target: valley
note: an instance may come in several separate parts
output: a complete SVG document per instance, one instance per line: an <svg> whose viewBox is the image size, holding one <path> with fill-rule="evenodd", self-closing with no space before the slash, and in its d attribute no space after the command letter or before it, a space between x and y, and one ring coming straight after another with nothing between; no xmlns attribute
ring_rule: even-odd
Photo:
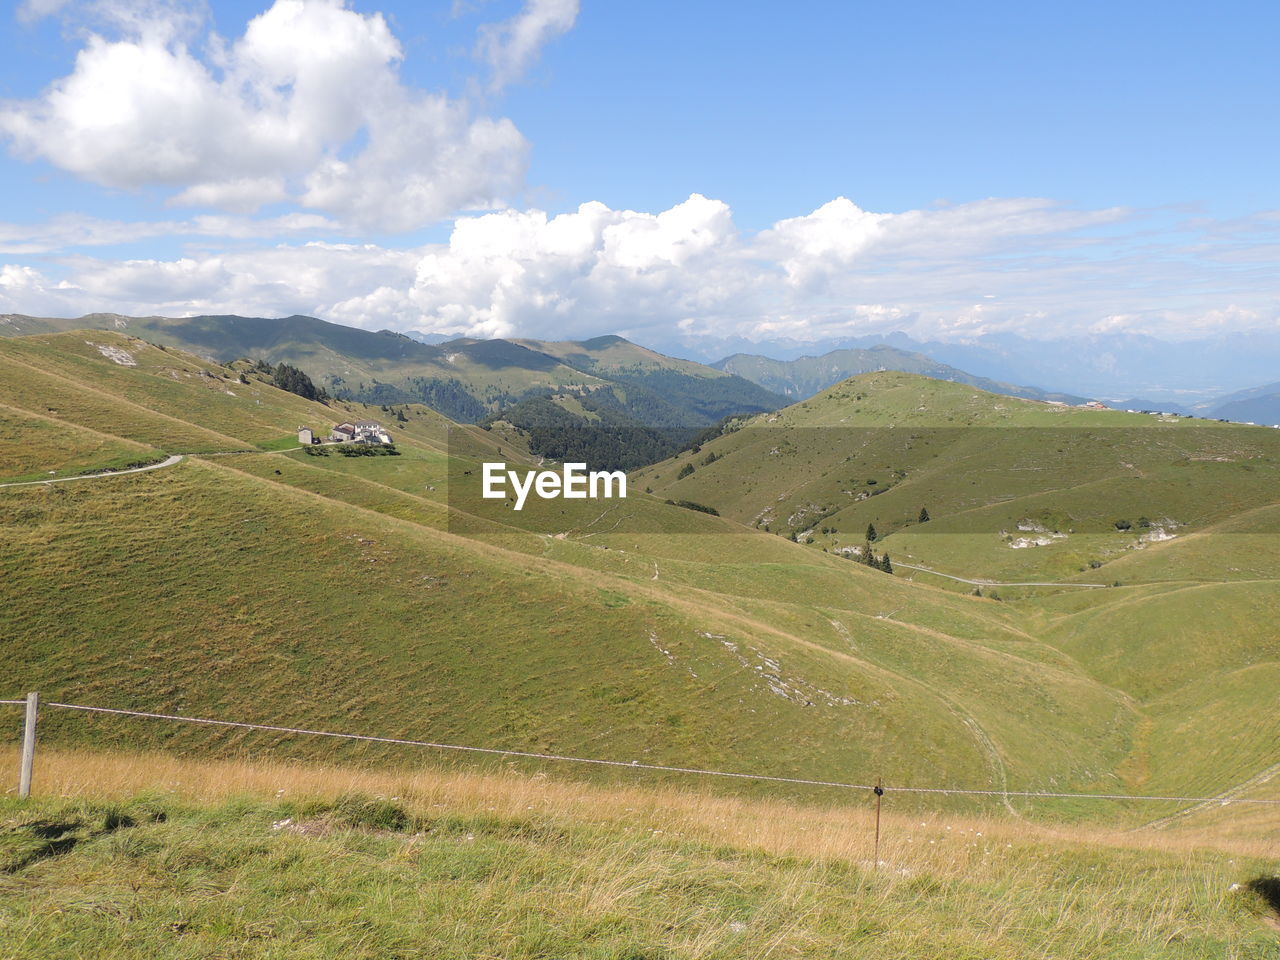
<svg viewBox="0 0 1280 960"><path fill-rule="evenodd" d="M266 844L309 861L310 878L342 876L391 935L379 898L423 879L462 836L487 851L483 875L519 884L537 872L502 837L567 836L591 854L541 876L558 894L624 882L661 890L672 869L718 872L727 857L752 864L715 882L764 884L737 916L730 907L704 934L718 943L749 920L747 945L785 934L766 914L801 877L867 884L823 907L807 896L807 935L858 957L883 940L829 925L811 910L890 916L912 901L949 916L955 950L986 942L986 924L1061 910L1058 886L1099 864L1107 871L1079 908L1097 919L1086 933L1066 919L1035 934L1000 936L1001 949L1106 957L1119 941L1158 957L1173 927L1135 925L1135 914L1171 901L1169 917L1205 916L1205 950L1261 943L1269 906L1249 884L1266 875L1279 778L1274 776L1280 721L1267 707L1280 676L1274 617L1280 562L1273 430L1055 406L902 373L868 373L780 411L731 418L674 457L631 471L626 499L483 499L483 463L507 463L518 473L546 466L509 421L461 425L424 406L318 402L281 390L258 362L217 363L119 333L91 331L0 339L0 574L13 601L0 607L0 670L12 698L35 689L48 701L247 723L217 726L43 707L34 801L3 801L0 852L18 866L6 922L23 937L41 937L68 883L138 911L101 873L119 842L191 849L197 833L231 863L256 863ZM193 920L141 910L139 955L168 956L162 930L186 921L205 931L236 922L189 899L181 880L140 865L151 879L132 880ZM885 885L868 857L869 791L813 784L887 784ZM299 444L299 426L321 437L341 421L387 423L391 446ZM476 918L474 945L530 957L539 949ZM415 866L376 881L355 866L369 845ZM870 525L893 573L857 562ZM701 955L693 943L647 927L645 937L682 955ZM56 925L70 936L117 937L78 916ZM637 847L644 837L645 880L618 867ZM11 769L21 725L9 722L0 753ZM600 915L559 903L555 915L591 926ZM374 741L295 735L279 727L362 734ZM57 822L62 852L46 856L41 824ZM484 883L460 866L450 889L481 891ZM398 740L481 748L482 753L404 747ZM939 942L910 923L893 943ZM779 822L766 835L740 826L759 816ZM461 917L463 903L438 903L429 915ZM1017 903L982 892L993 882L1016 892ZM1100 911L1121 883L1129 906ZM934 845L964 838L959 861ZM278 889L269 870L253 881L262 892ZM113 833L113 809L138 826ZM259 910L256 893L235 909Z"/></svg>
<svg viewBox="0 0 1280 960"><path fill-rule="evenodd" d="M4 673L62 700L252 719L286 714L291 722L501 747L696 766L835 780L873 769L896 782L1019 791L1216 794L1269 764L1275 722L1251 708L1280 665L1264 615L1276 579L1273 434L1023 402L905 374L870 374L775 414L762 414L678 457L632 473L633 496L613 507L573 500L536 501L519 514L481 505L473 490L483 458L533 463L515 431L454 424L420 406L392 426L397 457L349 457L285 442L297 425L384 415L377 407L306 401L245 372L117 334L57 334L0 341L6 420L26 442L4 446L4 477L77 468L95 459L186 457L167 469L83 483L4 488L4 575L21 593L46 599L3 612L5 635L30 638L7 652ZM50 735L72 744L129 743L205 752L276 746L300 757L345 749L247 734L149 730L123 721L52 717ZM1010 804L1027 815L1142 817L1149 811L1021 799ZM972 579L1115 584L1104 589L971 589L906 565ZM1072 533L1035 548L1011 549L1006 528L1070 517ZM1229 754L1176 748L1195 725L1244 730ZM901 564L893 576L856 562L840 547L861 545L868 522L881 530L875 545ZM1114 529L1114 515L1177 516L1167 540ZM1172 471L1168 489L1122 500L1128 477ZM886 494L838 500L849 473L887 488ZM949 798L942 805L988 809L995 800ZM663 501L687 500L717 508L719 517ZM928 525L909 520L926 503Z"/></svg>

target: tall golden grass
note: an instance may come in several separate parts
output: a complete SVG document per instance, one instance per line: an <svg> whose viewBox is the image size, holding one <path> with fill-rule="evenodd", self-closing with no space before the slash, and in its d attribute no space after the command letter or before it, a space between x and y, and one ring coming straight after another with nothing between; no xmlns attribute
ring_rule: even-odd
<svg viewBox="0 0 1280 960"><path fill-rule="evenodd" d="M375 769L265 760L195 760L158 752L122 753L58 749L39 752L34 788L37 795L92 799L115 799L150 791L192 801L213 801L244 795L266 798L330 798L353 792L396 799L415 811L519 817L529 815L573 822L612 825L779 855L867 863L873 861L874 800L802 803L726 796L684 788L587 784L516 770L492 773L406 766ZM893 795L887 794L882 815L880 861L894 867L971 875L985 865L998 864L1009 850L1031 846L1079 850L1095 848L1189 854L1213 850L1248 858L1280 858L1280 832L1274 830L1280 807L1235 807L1242 815L1237 823L1215 809L1208 824L1192 819L1161 829L1138 829L944 813L906 815L893 811ZM0 747L0 770L18 771L17 749Z"/></svg>

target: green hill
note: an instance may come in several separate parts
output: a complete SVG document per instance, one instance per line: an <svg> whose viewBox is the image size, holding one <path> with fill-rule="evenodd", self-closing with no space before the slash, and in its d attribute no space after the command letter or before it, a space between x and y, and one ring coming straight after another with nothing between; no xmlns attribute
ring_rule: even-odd
<svg viewBox="0 0 1280 960"><path fill-rule="evenodd" d="M1280 433L1198 420L1065 407L991 395L965 386L893 372L856 377L783 411L733 423L719 436L672 460L636 471L635 479L665 497L696 500L744 523L837 552L862 546L868 526L877 530L879 547L973 579L1106 579L1109 564L1140 550L1154 549L1273 502L1280 466ZM1250 529L1262 533L1280 532L1271 522Z"/></svg>
<svg viewBox="0 0 1280 960"><path fill-rule="evenodd" d="M302 316L272 319L235 316L161 317L130 318L112 314L92 314L75 320L35 318L10 314L0 319L0 338L90 328L121 332L224 364L244 357L294 365L308 373L319 387L344 398L378 405L422 403L458 421L473 422L525 398L563 392L588 395L638 424L652 428L702 428L730 414L771 410L784 400L746 380L700 364L662 356L614 336L579 342L558 342L458 339L431 346L390 331L371 332Z"/></svg>
<svg viewBox="0 0 1280 960"><path fill-rule="evenodd" d="M458 426L417 407L395 431L395 455L345 456L338 449L288 449L293 428L357 416L387 417L377 409L306 401L247 374L109 332L80 332L0 340L5 434L31 440L0 445L0 472L81 471L97 457L148 459L181 452L184 461L150 473L0 489L0 574L12 599L0 612L0 674L53 699L570 755L842 781L882 775L892 783L994 789L1119 792L1226 788L1270 765L1280 721L1257 707L1276 661L1267 584L1207 585L1196 602L1169 604L1181 584L1136 586L998 603L868 569L835 553L764 532L756 513L799 509L856 467L856 477L915 489L852 501L843 510L903 509L928 482L939 529L955 524L955 539L997 537L982 510L1003 509L993 500L961 509L1007 474L1017 479L1015 516L1060 488L996 460L974 490L961 471L981 462L958 438L921 461L892 459L882 443L870 468L808 439L852 416L911 429L1061 426L1089 431L1119 415L999 399L953 384L884 373L709 440L698 452L636 473L626 501L547 501L520 515L475 495L480 460L525 458L511 432ZM396 749L51 712L44 725L50 745L159 747L200 756L240 752L385 763ZM901 795L904 806L1023 810L1060 819L1112 816L1131 822L1176 810L1169 805ZM1200 450L1229 432L1138 419L1150 448L1116 447L1107 458L1153 466L1172 449ZM1264 498L1254 488L1272 469L1264 448L1246 482L1217 460L1219 502L1177 488L1206 524ZM586 767L580 776L685 782L676 775ZM806 789L730 780L723 789L799 797ZM1041 431L1022 429L1027 457L1043 455ZM1076 450L1065 472L1096 469ZM909 531L886 523L888 550ZM717 506L720 518L666 500ZM1223 729L1233 732L1230 751L1212 745ZM690 477L673 478L684 461L698 464ZM1214 725L1187 732L1189 716ZM945 454L951 467L924 469ZM1185 632L1174 642L1158 624Z"/></svg>
<svg viewBox="0 0 1280 960"><path fill-rule="evenodd" d="M1109 689L1119 692L1140 718L1125 771L1156 790L1182 783L1203 790L1262 768L1278 728L1258 710L1280 667L1280 639L1272 625L1280 571L1280 515L1274 505L1280 447L1275 431L1175 418L1072 409L993 396L965 387L891 372L857 377L786 410L736 423L699 448L632 474L656 496L706 503L723 515L798 541L825 556L864 550L868 526L877 530L872 552L890 554L898 578L1002 597L1022 629L1058 650ZM1200 764L1219 736L1228 736L1232 747L1210 769ZM1124 585L1071 590L1072 584ZM1004 583L1043 583L1041 587L1006 587Z"/></svg>

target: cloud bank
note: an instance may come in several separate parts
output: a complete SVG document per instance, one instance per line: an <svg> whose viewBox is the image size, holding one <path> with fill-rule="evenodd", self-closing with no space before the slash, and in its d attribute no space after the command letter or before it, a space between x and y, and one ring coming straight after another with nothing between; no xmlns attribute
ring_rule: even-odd
<svg viewBox="0 0 1280 960"><path fill-rule="evenodd" d="M79 253L57 257L49 269L12 262L0 277L0 311L73 315L99 310L176 315L231 312L268 316L305 313L370 329L424 330L461 335L578 338L614 331L652 343L733 337L811 341L894 330L952 339L1005 331L1044 337L1089 329L1182 334L1277 325L1280 303L1271 280L1280 261L1280 244L1272 243L1280 222L1265 214L1250 224L1200 222L1190 242L1155 246L1148 214L1123 209L1071 210L1042 199L996 199L896 213L869 212L844 197L755 233L739 230L725 202L696 194L660 213L614 209L594 201L554 216L538 210L506 210L457 219L448 242L401 250L370 244L293 241L164 259L105 260ZM195 218L176 231L198 236L221 230L248 236L265 221ZM91 223L105 243L117 237L111 224ZM0 224L0 249L22 229ZM308 224L287 222L272 228L305 232ZM63 235L87 227L63 223ZM1210 242L1215 256L1197 253Z"/></svg>
<svg viewBox="0 0 1280 960"><path fill-rule="evenodd" d="M404 53L381 14L358 14L338 0L277 0L232 43L211 35L202 56L193 48L199 20L190 8L158 6L132 16L133 7L109 7L117 39L91 31L70 75L53 82L36 100L9 103L0 108L0 131L20 157L40 159L93 183L125 190L156 186L170 191L170 203L248 213L266 205L286 202L335 216L354 226L393 232L412 229L467 209L494 208L521 185L528 145L511 120L476 115L469 103L402 84L397 67ZM521 28L519 16L495 51L495 70L527 66L550 27ZM541 23L535 15L544 4L533 3L526 15ZM30 17L51 7L28 4Z"/></svg>

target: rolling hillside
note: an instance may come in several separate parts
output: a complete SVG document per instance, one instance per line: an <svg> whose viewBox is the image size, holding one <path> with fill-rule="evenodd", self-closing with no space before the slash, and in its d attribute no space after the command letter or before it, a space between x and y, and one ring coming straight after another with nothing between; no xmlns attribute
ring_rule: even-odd
<svg viewBox="0 0 1280 960"><path fill-rule="evenodd" d="M1207 790L1213 775L1192 771L1228 730L1231 746L1220 758L1231 780L1259 770L1277 728L1256 714L1265 690L1280 678L1280 638L1271 623L1280 571L1280 516L1275 505L1280 439L1274 431L1190 420L1061 408L992 396L958 385L886 373L858 377L779 413L751 419L676 459L634 472L634 481L663 497L696 501L759 529L796 538L814 552L858 558L869 526L877 528L872 552L890 554L898 578L1003 598L1023 629L1058 650L1114 691L1142 718L1126 771L1152 785L1185 782ZM1042 583L1039 587L1007 587L1005 583Z"/></svg>
<svg viewBox="0 0 1280 960"><path fill-rule="evenodd" d="M1095 571L1131 552L1157 546L1273 503L1280 464L1280 435L1274 431L1188 419L1064 407L996 396L964 386L894 372L856 377L784 411L732 423L722 435L673 460L637 471L635 479L662 496L702 502L741 522L836 551L862 545L868 526L875 526L881 545L994 579L1065 579L1083 571ZM1280 528L1261 523L1253 532L1277 534Z"/></svg>
<svg viewBox="0 0 1280 960"><path fill-rule="evenodd" d="M303 316L274 319L224 316L130 318L112 314L95 314L73 320L8 315L0 318L0 336L20 336L88 328L112 330L191 353L217 364L247 358L296 365L333 394L376 405L422 403L458 421L473 422L525 398L556 393L585 394L640 425L662 428L702 428L730 414L774 409L785 401L752 383L700 364L662 356L614 336L579 342L558 342L458 339L430 345L391 331L370 332Z"/></svg>
<svg viewBox="0 0 1280 960"><path fill-rule="evenodd" d="M819 448L766 450L710 483L741 452L751 428L708 442L695 457L721 456L682 480L666 480L675 463L640 471L626 502L549 501L519 516L474 496L479 459L524 457L502 431L456 426L420 408L396 432L396 455L344 457L339 451L288 449L293 428L378 410L320 406L190 355L148 346L121 333L81 332L0 340L4 435L29 439L0 445L0 473L13 477L182 453L181 463L149 473L0 489L0 573L15 601L0 608L0 634L21 640L0 648L0 672L12 686L64 700L591 757L846 781L880 774L895 784L1117 792L1227 788L1271 764L1278 720L1255 705L1277 666L1269 618L1274 572L1262 582L1153 584L998 602L867 569L839 555L762 531L752 510L809 502ZM159 747L194 754L244 752L370 762L404 758L394 748L307 742L276 735L53 714L45 722L50 745ZM838 425L849 412L921 422L998 423L1016 402L905 375L880 375L775 415L769 427ZM902 796L902 805L1024 810L1061 819L1110 815L1132 821L1174 811L1178 806ZM938 528L978 529L959 507L975 494L953 474L950 487L932 478ZM645 783L675 775L588 768L580 775ZM723 789L810 796L810 788L728 781ZM869 470L890 487L909 484L882 455ZM1223 640L1199 646L1165 637L1159 624ZM1054 408L1028 404L1025 425L1056 424ZM1026 481L1025 504L1055 491L1039 476ZM1184 425L1142 422L1152 436L1189 434ZM720 518L663 501L690 500L720 506ZM1209 731L1232 730L1232 750L1213 748ZM895 503L886 495L855 502L850 510ZM1244 483L1234 503L1253 502ZM1205 524L1223 511L1205 504Z"/></svg>

